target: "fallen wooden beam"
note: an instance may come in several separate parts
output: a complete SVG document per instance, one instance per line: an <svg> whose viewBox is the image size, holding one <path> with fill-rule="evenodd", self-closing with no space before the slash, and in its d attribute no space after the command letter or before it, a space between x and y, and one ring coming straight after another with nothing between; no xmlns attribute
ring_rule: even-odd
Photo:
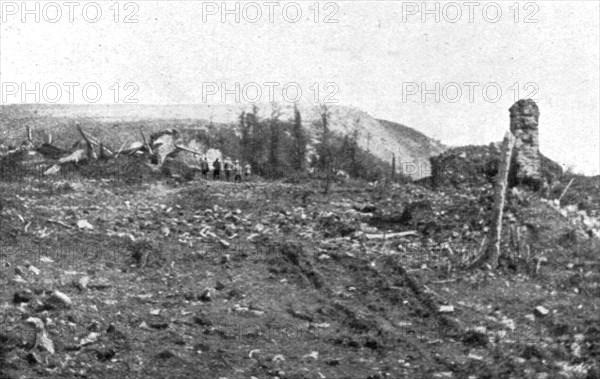
<svg viewBox="0 0 600 379"><path fill-rule="evenodd" d="M175 147L178 149L189 152L196 155L204 155L204 154L194 150L188 148L181 145L175 144Z"/></svg>
<svg viewBox="0 0 600 379"><path fill-rule="evenodd" d="M118 151L115 156L115 159L118 158L118 157L123 150L126 145L127 145L128 141L124 142L123 144Z"/></svg>
<svg viewBox="0 0 600 379"><path fill-rule="evenodd" d="M49 219L46 221L53 223L63 226L67 228L72 229L73 227L63 222L58 220Z"/></svg>
<svg viewBox="0 0 600 379"><path fill-rule="evenodd" d="M62 164L70 162L78 163L80 161L84 159L85 155L85 151L81 149L78 149L69 155L69 156L59 159L59 163Z"/></svg>
<svg viewBox="0 0 600 379"><path fill-rule="evenodd" d="M410 236L414 236L418 235L418 231L407 231L403 232L394 233L372 234L365 234L365 235L368 240L381 239L387 240L388 239L400 237Z"/></svg>
<svg viewBox="0 0 600 379"><path fill-rule="evenodd" d="M142 150L146 149L146 147L142 144L144 143L138 142L137 141L130 144L129 148L125 149L121 151L121 154L128 155L133 155Z"/></svg>

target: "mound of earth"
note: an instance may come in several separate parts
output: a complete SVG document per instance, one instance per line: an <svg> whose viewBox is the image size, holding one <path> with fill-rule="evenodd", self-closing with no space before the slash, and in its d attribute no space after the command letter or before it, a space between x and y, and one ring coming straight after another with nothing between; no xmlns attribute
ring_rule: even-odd
<svg viewBox="0 0 600 379"><path fill-rule="evenodd" d="M93 164L89 175L76 180L1 181L2 261L0 276L0 376L12 378L88 377L93 378L187 378L436 378L594 378L598 371L600 265L598 240L581 233L576 226L537 194L520 189L509 193L500 271L490 272L467 269L469 263L480 253L487 234L492 187L488 182L463 187L445 186L434 191L426 185L411 184L375 186L360 182L336 183L328 196L317 190L322 183L308 180L298 184L258 181L239 184L198 180L176 183L159 180L125 181L103 174L93 178ZM11 238L5 238L5 221L14 227ZM416 232L394 236L394 232Z"/></svg>

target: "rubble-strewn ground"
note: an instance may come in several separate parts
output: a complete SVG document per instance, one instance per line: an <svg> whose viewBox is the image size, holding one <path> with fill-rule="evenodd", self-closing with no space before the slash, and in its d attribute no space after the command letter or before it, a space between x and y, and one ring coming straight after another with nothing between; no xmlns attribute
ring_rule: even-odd
<svg viewBox="0 0 600 379"><path fill-rule="evenodd" d="M317 183L290 184L256 181L240 184L195 180L185 184L153 180L136 183L97 179L41 181L25 179L14 182L1 182L0 378L230 378L599 378L600 343L600 265L598 240L587 237L548 203L525 191L510 195L507 221L519 227L519 241L506 246L513 259L496 272L468 271L463 266L479 253L491 205L491 184L458 190L408 184L385 189L354 182L335 186L331 195L320 194ZM382 240L376 234L416 230L418 235Z"/></svg>

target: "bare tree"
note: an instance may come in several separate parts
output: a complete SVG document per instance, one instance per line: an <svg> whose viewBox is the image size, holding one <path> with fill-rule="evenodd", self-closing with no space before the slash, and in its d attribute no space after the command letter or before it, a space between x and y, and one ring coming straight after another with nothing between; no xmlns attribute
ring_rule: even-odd
<svg viewBox="0 0 600 379"><path fill-rule="evenodd" d="M246 162L252 162L252 149L251 130L251 126L248 120L248 114L244 111L242 111L239 117L239 123L241 135L241 154L243 158Z"/></svg>
<svg viewBox="0 0 600 379"><path fill-rule="evenodd" d="M333 177L332 157L333 158L331 142L331 133L329 126L330 111L326 104L322 104L320 109L321 123L322 130L321 131L321 140L318 149L321 169L325 172L325 187L324 191L326 195L329 191Z"/></svg>
<svg viewBox="0 0 600 379"><path fill-rule="evenodd" d="M279 120L281 115L281 111L279 107L276 103L271 103L271 114L269 120L270 143L269 146L269 172L271 177L278 177L280 170L279 171L280 164L279 154L280 142L280 124Z"/></svg>
<svg viewBox="0 0 600 379"><path fill-rule="evenodd" d="M263 156L265 151L266 144L264 143L266 135L263 125L258 116L258 107L253 104L251 112L245 113L245 126L248 131L248 142L246 146L247 152L246 158L255 169L257 173L264 173L262 166L264 162Z"/></svg>
<svg viewBox="0 0 600 379"><path fill-rule="evenodd" d="M294 117L292 131L292 155L291 159L293 168L297 171L304 172L306 168L306 163L307 147L308 139L304 129L302 125L302 118L299 110L296 104L294 104Z"/></svg>

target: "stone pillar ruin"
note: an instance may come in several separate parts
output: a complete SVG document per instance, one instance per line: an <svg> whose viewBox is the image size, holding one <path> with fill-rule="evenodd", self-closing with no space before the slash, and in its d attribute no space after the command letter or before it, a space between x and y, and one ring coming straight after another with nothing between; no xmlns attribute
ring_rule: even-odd
<svg viewBox="0 0 600 379"><path fill-rule="evenodd" d="M542 179L541 160L539 150L538 122L540 113L537 104L532 99L523 99L518 101L509 109L510 113L510 131L516 138L516 140L511 162L511 166L509 176L509 187L514 187L519 185L530 186L535 192L541 189L543 183Z"/></svg>

